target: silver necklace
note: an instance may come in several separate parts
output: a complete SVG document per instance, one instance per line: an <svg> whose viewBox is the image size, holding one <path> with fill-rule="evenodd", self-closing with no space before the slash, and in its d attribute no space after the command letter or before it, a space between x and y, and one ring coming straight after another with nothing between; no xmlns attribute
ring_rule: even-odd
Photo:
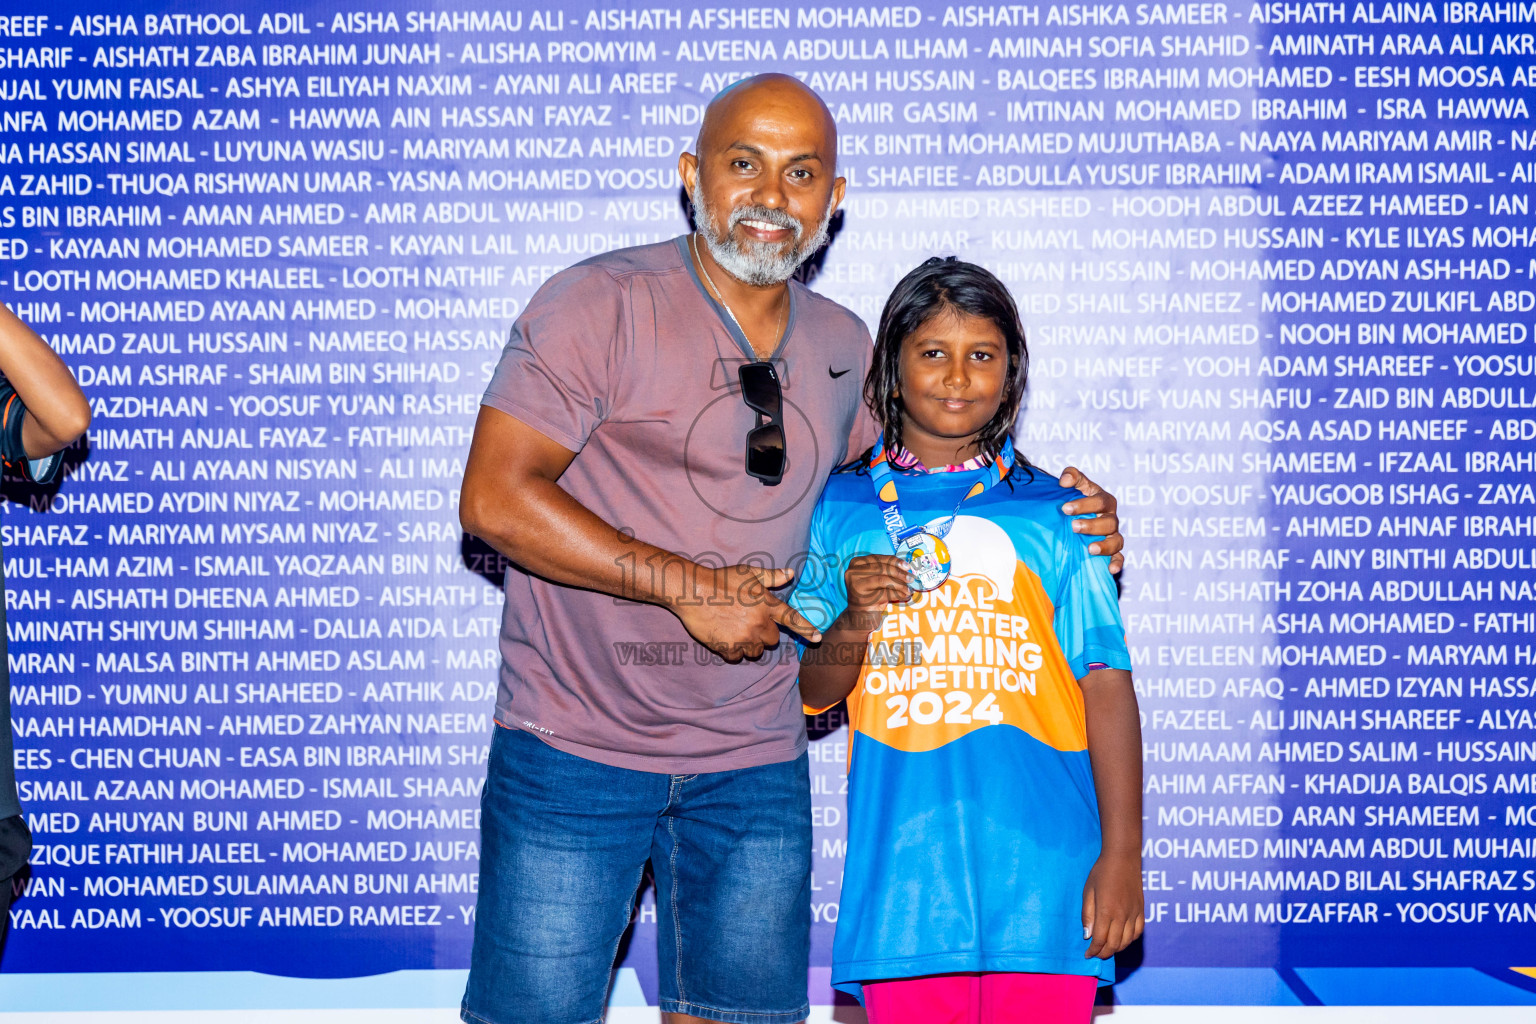
<svg viewBox="0 0 1536 1024"><path fill-rule="evenodd" d="M697 243L697 232L690 235L690 243L695 261L709 286L732 321L750 345L750 339L747 335L744 328L712 279L698 254ZM787 294L786 301L780 304L774 334L774 346L777 346L783 322L784 308L787 304Z"/></svg>

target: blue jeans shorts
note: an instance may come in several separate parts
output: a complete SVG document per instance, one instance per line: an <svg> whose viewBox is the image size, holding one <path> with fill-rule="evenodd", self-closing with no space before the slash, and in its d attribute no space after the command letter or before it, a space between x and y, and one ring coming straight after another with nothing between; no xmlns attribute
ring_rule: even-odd
<svg viewBox="0 0 1536 1024"><path fill-rule="evenodd" d="M557 750L529 733L497 727L493 738L482 800L481 872L470 975L460 1017L469 1024L595 1024L602 1019L618 946L628 924L646 860L651 861L657 889L659 1008L732 1024L796 1024L809 1014L807 983L809 944L810 808L807 756L779 764L697 775L667 775L608 766Z"/></svg>

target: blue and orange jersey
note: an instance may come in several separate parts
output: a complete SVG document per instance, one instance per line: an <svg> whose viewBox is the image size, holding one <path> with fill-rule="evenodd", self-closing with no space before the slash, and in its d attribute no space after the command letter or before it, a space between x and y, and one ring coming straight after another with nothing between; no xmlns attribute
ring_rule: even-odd
<svg viewBox="0 0 1536 1024"><path fill-rule="evenodd" d="M1081 920L1082 890L1101 843L1080 686L1091 664L1130 669L1116 589L1104 556L1092 556L1059 508L1069 495L1049 476L1016 466L1003 482L965 501L944 540L951 557L951 575L941 587L887 608L848 703L851 730L848 841L832 976L835 987L858 994L863 981L956 972L1003 971L1088 975L1113 981L1113 960L1086 959ZM832 476L814 514L809 558L790 603L821 629L827 628L848 605L843 572L857 554L892 554L868 475L847 471ZM898 475L900 506L908 523L942 524L986 471Z"/></svg>

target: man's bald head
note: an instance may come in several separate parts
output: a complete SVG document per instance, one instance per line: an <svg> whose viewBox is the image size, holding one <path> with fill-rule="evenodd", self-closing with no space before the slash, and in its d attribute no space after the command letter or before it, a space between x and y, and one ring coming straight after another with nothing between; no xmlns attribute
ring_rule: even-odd
<svg viewBox="0 0 1536 1024"><path fill-rule="evenodd" d="M743 118L771 110L783 112L802 125L817 125L825 141L819 153L829 169L835 169L837 145L837 129L830 111L819 95L795 77L780 73L765 73L733 83L717 93L706 108L695 142L695 152L701 156L712 147L730 144L721 140L723 135L730 135Z"/></svg>
<svg viewBox="0 0 1536 1024"><path fill-rule="evenodd" d="M738 280L756 286L780 285L826 240L829 220L843 196L846 183L836 175L837 133L831 114L819 96L798 80L785 74L765 74L744 80L717 95L705 111L694 152L680 154L678 168L694 208L697 234L717 264Z"/></svg>

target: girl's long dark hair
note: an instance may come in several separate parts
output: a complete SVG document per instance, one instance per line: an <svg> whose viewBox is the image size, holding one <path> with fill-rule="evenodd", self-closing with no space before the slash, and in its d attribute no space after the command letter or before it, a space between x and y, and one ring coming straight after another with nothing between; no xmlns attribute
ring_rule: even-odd
<svg viewBox="0 0 1536 1024"><path fill-rule="evenodd" d="M864 401L884 431L886 449L893 452L901 446L902 404L899 394L901 348L906 339L932 317L950 311L987 320L995 324L1005 340L1009 363L1002 403L994 417L985 425L978 437L980 453L995 458L1011 432L1019 411L1027 382L1029 357L1026 340L1014 300L1004 284L988 270L954 257L932 257L906 275L895 287L883 309L875 341L872 364L864 384Z"/></svg>

